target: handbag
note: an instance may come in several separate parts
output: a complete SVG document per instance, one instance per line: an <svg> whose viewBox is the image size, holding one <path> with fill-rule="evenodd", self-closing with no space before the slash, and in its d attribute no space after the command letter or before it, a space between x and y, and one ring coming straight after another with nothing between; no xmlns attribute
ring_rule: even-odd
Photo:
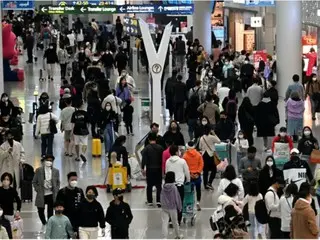
<svg viewBox="0 0 320 240"><path fill-rule="evenodd" d="M310 163L316 164L320 163L320 150L316 149L313 149L313 150L310 156Z"/></svg>
<svg viewBox="0 0 320 240"><path fill-rule="evenodd" d="M203 136L202 138L204 141L206 145L209 149L212 153L213 151L213 159L216 166L217 166L219 165L221 161L215 151L212 150L212 149L207 142Z"/></svg>
<svg viewBox="0 0 320 240"><path fill-rule="evenodd" d="M58 132L57 129L56 125L56 121L54 119L53 120L51 115L50 113L49 128L51 134L56 134Z"/></svg>

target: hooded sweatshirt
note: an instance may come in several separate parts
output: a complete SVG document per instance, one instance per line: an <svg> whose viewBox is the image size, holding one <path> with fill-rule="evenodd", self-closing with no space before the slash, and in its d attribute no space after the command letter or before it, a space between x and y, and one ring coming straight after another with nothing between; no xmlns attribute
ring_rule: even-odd
<svg viewBox="0 0 320 240"><path fill-rule="evenodd" d="M304 101L300 99L295 99L289 98L287 102L286 103L286 107L287 115L288 119L303 119L304 107Z"/></svg>
<svg viewBox="0 0 320 240"><path fill-rule="evenodd" d="M202 172L204 164L203 161L202 156L196 149L192 148L189 148L185 153L183 157L185 160L189 168L190 173L193 174L199 174Z"/></svg>
<svg viewBox="0 0 320 240"><path fill-rule="evenodd" d="M180 212L182 209L182 204L180 196L177 188L174 183L165 183L163 187L161 193L160 200L162 208L166 210L177 210Z"/></svg>
<svg viewBox="0 0 320 240"><path fill-rule="evenodd" d="M319 230L317 223L315 214L308 201L305 199L299 198L301 199L298 199L293 210L292 211L291 234L293 239L316 239L318 238Z"/></svg>
<svg viewBox="0 0 320 240"><path fill-rule="evenodd" d="M172 156L167 160L166 165L166 172L170 172L171 171L175 173L175 177L176 183L177 186L181 186L184 185L185 182L190 182L190 175L189 168L185 160L175 155L176 156Z"/></svg>

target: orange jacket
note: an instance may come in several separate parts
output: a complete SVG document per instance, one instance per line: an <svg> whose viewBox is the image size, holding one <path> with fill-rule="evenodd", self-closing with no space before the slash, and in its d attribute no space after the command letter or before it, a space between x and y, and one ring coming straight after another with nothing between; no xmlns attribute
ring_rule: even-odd
<svg viewBox="0 0 320 240"><path fill-rule="evenodd" d="M183 159L185 159L189 168L190 173L193 174L197 173L200 174L202 173L204 164L203 161L202 155L195 149L188 149L183 156Z"/></svg>

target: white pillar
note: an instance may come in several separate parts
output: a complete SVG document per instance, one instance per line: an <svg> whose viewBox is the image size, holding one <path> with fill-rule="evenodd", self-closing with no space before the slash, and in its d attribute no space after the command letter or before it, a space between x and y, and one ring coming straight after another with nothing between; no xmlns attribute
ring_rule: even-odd
<svg viewBox="0 0 320 240"><path fill-rule="evenodd" d="M193 38L195 39L197 38L204 47L205 51L207 51L207 53L211 54L212 50L211 22L211 15L214 1L210 0L202 1L198 0L200 1L194 1L194 5L193 24Z"/></svg>
<svg viewBox="0 0 320 240"><path fill-rule="evenodd" d="M277 86L280 96L283 97L285 96L285 92L288 86L292 81L292 77L294 74L298 74L301 80L302 68L302 48L301 44L302 24L302 2L300 1L290 0L292 1L276 1L276 22L277 20L276 30L277 34L276 39L277 69Z"/></svg>
<svg viewBox="0 0 320 240"><path fill-rule="evenodd" d="M4 91L4 81L3 64L3 51L0 51L0 93L3 93ZM3 48L2 33L2 25L1 23L0 30L1 30L0 33L0 47ZM0 19L2 19L2 10L0 6Z"/></svg>
<svg viewBox="0 0 320 240"><path fill-rule="evenodd" d="M73 21L72 17L73 15L72 14L68 14L68 30L71 30L73 26Z"/></svg>
<svg viewBox="0 0 320 240"><path fill-rule="evenodd" d="M268 54L272 56L274 52L275 41L274 20L274 14L271 12L270 12L267 10L265 14L265 37L264 35L265 50L266 50Z"/></svg>

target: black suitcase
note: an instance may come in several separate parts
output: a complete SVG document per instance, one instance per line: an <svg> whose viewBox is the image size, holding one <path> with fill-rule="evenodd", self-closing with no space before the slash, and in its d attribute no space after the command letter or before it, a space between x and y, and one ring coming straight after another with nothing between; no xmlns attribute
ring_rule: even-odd
<svg viewBox="0 0 320 240"><path fill-rule="evenodd" d="M21 183L21 201L24 202L32 202L33 200L33 194L32 181L28 181L22 180Z"/></svg>

